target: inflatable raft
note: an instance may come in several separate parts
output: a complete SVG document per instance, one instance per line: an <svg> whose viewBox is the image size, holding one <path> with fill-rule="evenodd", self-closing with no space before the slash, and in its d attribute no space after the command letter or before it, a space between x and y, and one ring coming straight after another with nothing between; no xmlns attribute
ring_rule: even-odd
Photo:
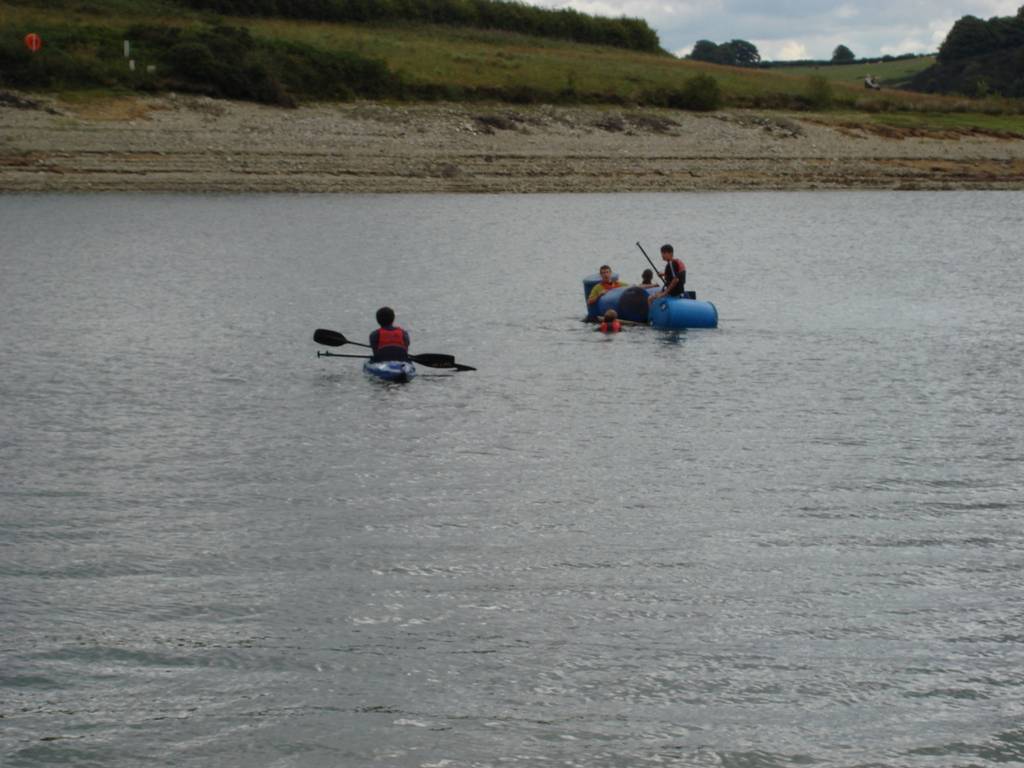
<svg viewBox="0 0 1024 768"><path fill-rule="evenodd" d="M685 291L685 298L661 297L648 306L648 297L659 292L659 287L645 288L634 286L614 289L602 295L594 305L588 305L588 319L595 320L609 310L614 308L620 320L648 324L656 328L670 330L690 328L716 328L718 324L718 313L714 303L697 300L695 292ZM601 282L599 275L591 275L583 280L585 300L594 285Z"/></svg>

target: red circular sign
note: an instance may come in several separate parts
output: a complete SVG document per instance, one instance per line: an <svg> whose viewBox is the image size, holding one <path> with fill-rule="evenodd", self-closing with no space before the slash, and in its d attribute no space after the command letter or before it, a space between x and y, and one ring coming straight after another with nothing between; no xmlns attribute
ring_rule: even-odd
<svg viewBox="0 0 1024 768"><path fill-rule="evenodd" d="M39 51L42 46L42 38L36 33L30 33L25 36L24 41L25 45L30 51L34 52Z"/></svg>

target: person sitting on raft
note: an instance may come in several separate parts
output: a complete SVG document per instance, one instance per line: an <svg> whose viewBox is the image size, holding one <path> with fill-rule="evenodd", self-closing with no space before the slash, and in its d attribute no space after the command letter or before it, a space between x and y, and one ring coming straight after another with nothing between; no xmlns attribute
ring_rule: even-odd
<svg viewBox="0 0 1024 768"><path fill-rule="evenodd" d="M601 333L618 333L621 329L621 323L618 318L616 310L610 309L605 312L598 329Z"/></svg>
<svg viewBox="0 0 1024 768"><path fill-rule="evenodd" d="M592 305L596 304L600 297L605 293L616 288L623 287L626 285L618 280L613 280L611 267L607 265L602 265L599 270L601 282L593 286L587 299L587 304Z"/></svg>
<svg viewBox="0 0 1024 768"><path fill-rule="evenodd" d="M658 287L653 281L653 271L650 269L645 269L642 274L642 281L639 286L641 288L647 288Z"/></svg>
<svg viewBox="0 0 1024 768"><path fill-rule="evenodd" d="M664 244L660 250L661 258L666 262L665 273L659 273L666 281L664 289L653 295L648 300L649 305L655 300L664 296L679 297L683 296L686 276L686 266L681 260L674 257L674 247L670 244Z"/></svg>
<svg viewBox="0 0 1024 768"><path fill-rule="evenodd" d="M408 350L410 343L409 333L402 328L394 325L395 313L390 307L384 306L377 310L376 319L380 327L369 335L369 342L372 349L371 361L375 362L396 360L405 361L409 360Z"/></svg>

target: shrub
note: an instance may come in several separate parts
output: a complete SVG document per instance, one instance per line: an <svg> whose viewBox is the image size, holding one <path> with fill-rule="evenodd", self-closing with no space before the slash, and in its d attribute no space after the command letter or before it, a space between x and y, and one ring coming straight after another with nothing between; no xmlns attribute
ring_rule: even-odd
<svg viewBox="0 0 1024 768"><path fill-rule="evenodd" d="M709 75L701 74L687 80L682 88L650 90L641 94L639 101L643 105L693 111L714 111L722 106L724 99L721 89L716 79Z"/></svg>
<svg viewBox="0 0 1024 768"><path fill-rule="evenodd" d="M815 75L808 78L805 93L805 97L809 106L814 109L827 109L833 104L833 93L831 84L826 78L820 75Z"/></svg>
<svg viewBox="0 0 1024 768"><path fill-rule="evenodd" d="M5 34L0 37L0 85L22 87L39 84L39 73L33 71L34 62L32 56L15 34Z"/></svg>
<svg viewBox="0 0 1024 768"><path fill-rule="evenodd" d="M312 98L328 99L335 98L346 100L358 96L370 98L379 98L398 95L401 89L400 79L390 71L384 63L378 60L366 58L350 52L328 52L297 46L276 46L274 60L281 79L294 92Z"/></svg>
<svg viewBox="0 0 1024 768"><path fill-rule="evenodd" d="M723 100L722 92L717 80L710 75L702 74L689 79L681 90L670 95L668 106L679 109L695 111L713 111L721 107Z"/></svg>
<svg viewBox="0 0 1024 768"><path fill-rule="evenodd" d="M221 78L218 61L210 50L205 44L195 41L176 43L167 53L166 62L171 68L172 72L188 81L199 83L208 82L212 84Z"/></svg>
<svg viewBox="0 0 1024 768"><path fill-rule="evenodd" d="M293 101L270 73L265 63L251 56L235 54L233 59L230 54L220 57L215 56L207 44L196 41L187 41L174 45L168 53L166 60L171 69L172 75L178 78L182 87L216 96L249 100L285 106L293 105Z"/></svg>

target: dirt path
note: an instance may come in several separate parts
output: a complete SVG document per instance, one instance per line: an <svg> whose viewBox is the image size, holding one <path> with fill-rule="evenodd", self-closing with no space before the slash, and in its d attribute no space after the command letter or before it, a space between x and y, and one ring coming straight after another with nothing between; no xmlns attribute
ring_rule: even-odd
<svg viewBox="0 0 1024 768"><path fill-rule="evenodd" d="M521 107L451 104L389 106L375 103L310 106L292 110L182 96L112 99L77 105L11 92L0 93L0 191L82 191L507 192L584 192L773 189L1024 189L1024 138L952 133L926 134L832 126L794 114L741 111L700 114L673 111L541 106Z"/></svg>

